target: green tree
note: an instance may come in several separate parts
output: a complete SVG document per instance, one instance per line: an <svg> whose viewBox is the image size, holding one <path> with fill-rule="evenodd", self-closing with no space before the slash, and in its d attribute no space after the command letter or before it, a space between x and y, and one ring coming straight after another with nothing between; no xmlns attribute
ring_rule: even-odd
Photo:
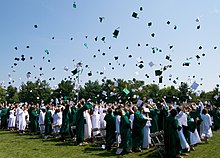
<svg viewBox="0 0 220 158"><path fill-rule="evenodd" d="M18 103L19 101L18 93L17 88L12 86L13 85L11 85L7 87L7 90L6 99L8 103Z"/></svg>
<svg viewBox="0 0 220 158"><path fill-rule="evenodd" d="M6 100L6 90L4 88L0 87L0 102L5 102Z"/></svg>

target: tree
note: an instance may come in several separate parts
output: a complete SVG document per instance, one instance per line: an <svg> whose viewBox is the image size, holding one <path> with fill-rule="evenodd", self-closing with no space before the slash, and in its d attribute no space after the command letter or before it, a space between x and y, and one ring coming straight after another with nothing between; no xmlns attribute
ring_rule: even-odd
<svg viewBox="0 0 220 158"><path fill-rule="evenodd" d="M12 86L11 84L9 87L8 85L7 92L6 99L8 103L18 103L19 101L18 93L17 88Z"/></svg>
<svg viewBox="0 0 220 158"><path fill-rule="evenodd" d="M42 81L38 80L34 83L30 81L29 80L26 84L22 84L20 89L19 96L20 101L25 102L32 103L37 104L35 103L39 103L43 100L45 103L49 103L51 98L51 93L52 91L48 83L44 80Z"/></svg>
<svg viewBox="0 0 220 158"><path fill-rule="evenodd" d="M181 82L181 85L179 87L179 98L180 102L186 102L189 98L189 94L190 96L189 91L189 87L187 83L183 82Z"/></svg>
<svg viewBox="0 0 220 158"><path fill-rule="evenodd" d="M169 86L171 87L168 87L160 89L159 93L161 98L164 98L165 97L167 103L174 103L172 102L177 101L178 96L179 92L174 86Z"/></svg>
<svg viewBox="0 0 220 158"><path fill-rule="evenodd" d="M0 102L5 102L6 100L6 90L4 88L0 87Z"/></svg>

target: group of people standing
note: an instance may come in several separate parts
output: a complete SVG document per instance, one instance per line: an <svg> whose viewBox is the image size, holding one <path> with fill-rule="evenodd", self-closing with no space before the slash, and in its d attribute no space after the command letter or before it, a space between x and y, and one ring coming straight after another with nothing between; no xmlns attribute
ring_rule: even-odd
<svg viewBox="0 0 220 158"><path fill-rule="evenodd" d="M105 150L111 151L113 146L117 147L116 154L139 152L152 146L150 134L160 131L164 131L164 139L165 149L167 157L182 157L179 155L195 150L195 146L203 140L208 144L208 138L212 137L212 129L217 131L220 127L220 111L216 106L204 105L200 100L196 103L177 105L167 104L164 98L161 103L155 103L151 100L147 100L145 96L143 99L136 104L130 102L126 104L105 104L107 103L96 104L87 102L82 98L76 105L71 101L64 102L60 105L53 106L51 105L30 105L21 103L13 105L14 104L6 105L0 104L1 128L12 130L18 130L20 134L21 134L28 130L32 135L39 133L46 139L51 136L60 137L65 141L67 137L76 138L76 145L83 145L94 135L105 135L106 144L105 145ZM105 128L104 134L102 131L91 131L95 128Z"/></svg>

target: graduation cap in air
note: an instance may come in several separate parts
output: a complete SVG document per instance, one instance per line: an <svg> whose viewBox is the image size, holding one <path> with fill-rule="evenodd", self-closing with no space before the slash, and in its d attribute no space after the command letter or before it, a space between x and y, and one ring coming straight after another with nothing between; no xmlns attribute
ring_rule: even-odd
<svg viewBox="0 0 220 158"><path fill-rule="evenodd" d="M167 25L168 25L172 22L169 21L167 21Z"/></svg>
<svg viewBox="0 0 220 158"><path fill-rule="evenodd" d="M171 45L170 44L169 49L172 49L173 47L173 45Z"/></svg>
<svg viewBox="0 0 220 158"><path fill-rule="evenodd" d="M148 25L148 27L151 27L152 26L152 22L149 22Z"/></svg>
<svg viewBox="0 0 220 158"><path fill-rule="evenodd" d="M197 29L200 29L200 25L199 26L198 24Z"/></svg>
<svg viewBox="0 0 220 158"><path fill-rule="evenodd" d="M138 42L138 47L141 46Z"/></svg>
<svg viewBox="0 0 220 158"><path fill-rule="evenodd" d="M147 74L145 74L145 77L149 78L149 75Z"/></svg>
<svg viewBox="0 0 220 158"><path fill-rule="evenodd" d="M79 72L78 71L76 67L73 71L71 71L73 75L75 75Z"/></svg>
<svg viewBox="0 0 220 158"><path fill-rule="evenodd" d="M217 46L214 46L214 49L217 49Z"/></svg>
<svg viewBox="0 0 220 158"><path fill-rule="evenodd" d="M52 37L52 39L55 39L55 37Z"/></svg>
<svg viewBox="0 0 220 158"><path fill-rule="evenodd" d="M190 88L194 90L196 90L198 88L199 84L194 81Z"/></svg>
<svg viewBox="0 0 220 158"><path fill-rule="evenodd" d="M189 66L191 64L189 62L185 62L184 61L183 66Z"/></svg>
<svg viewBox="0 0 220 158"><path fill-rule="evenodd" d="M170 60L170 56L166 55L165 59L168 60Z"/></svg>
<svg viewBox="0 0 220 158"><path fill-rule="evenodd" d="M105 56L106 55L103 51L102 55Z"/></svg>
<svg viewBox="0 0 220 158"><path fill-rule="evenodd" d="M105 37L102 37L101 39L105 44Z"/></svg>
<svg viewBox="0 0 220 158"><path fill-rule="evenodd" d="M201 50L202 48L202 46L197 47Z"/></svg>
<svg viewBox="0 0 220 158"><path fill-rule="evenodd" d="M132 58L132 55L127 56L130 58Z"/></svg>
<svg viewBox="0 0 220 158"><path fill-rule="evenodd" d="M113 33L113 37L116 38L117 38L119 34L119 30L117 29L115 29Z"/></svg>
<svg viewBox="0 0 220 158"><path fill-rule="evenodd" d="M128 45L127 47L126 45L126 49L129 49Z"/></svg>
<svg viewBox="0 0 220 158"><path fill-rule="evenodd" d="M163 77L164 76L160 76L159 79L159 83L162 83Z"/></svg>
<svg viewBox="0 0 220 158"><path fill-rule="evenodd" d="M42 67L38 68L41 70L39 71L42 71Z"/></svg>
<svg viewBox="0 0 220 158"><path fill-rule="evenodd" d="M137 18L139 18L137 13L135 12L133 12L132 15L132 17Z"/></svg>
<svg viewBox="0 0 220 158"><path fill-rule="evenodd" d="M99 17L100 24L101 23L102 23L104 19L104 17Z"/></svg>
<svg viewBox="0 0 220 158"><path fill-rule="evenodd" d="M26 48L30 48L30 46L26 46Z"/></svg>
<svg viewBox="0 0 220 158"><path fill-rule="evenodd" d="M141 69L144 67L143 63L142 65L141 63L138 67Z"/></svg>
<svg viewBox="0 0 220 158"><path fill-rule="evenodd" d="M177 28L176 24L174 27L174 30L178 29Z"/></svg>
<svg viewBox="0 0 220 158"><path fill-rule="evenodd" d="M14 63L14 66L17 66L17 63Z"/></svg>
<svg viewBox="0 0 220 158"><path fill-rule="evenodd" d="M38 28L38 25L34 25L34 28Z"/></svg>
<svg viewBox="0 0 220 158"><path fill-rule="evenodd" d="M96 55L93 55L93 58L96 58Z"/></svg>
<svg viewBox="0 0 220 158"><path fill-rule="evenodd" d="M32 58L34 57L30 57L30 60L34 59Z"/></svg>
<svg viewBox="0 0 220 158"><path fill-rule="evenodd" d="M18 48L16 47L13 48L16 50L18 50Z"/></svg>
<svg viewBox="0 0 220 158"><path fill-rule="evenodd" d="M162 72L161 70L155 70L155 76L159 76L163 73Z"/></svg>
<svg viewBox="0 0 220 158"><path fill-rule="evenodd" d="M73 8L76 8L76 2L73 3Z"/></svg>
<svg viewBox="0 0 220 158"><path fill-rule="evenodd" d="M152 33L151 36L154 37L155 37L155 33Z"/></svg>
<svg viewBox="0 0 220 158"><path fill-rule="evenodd" d="M73 40L72 36L70 39L71 40Z"/></svg>
<svg viewBox="0 0 220 158"><path fill-rule="evenodd" d="M50 62L50 60L47 61Z"/></svg>
<svg viewBox="0 0 220 158"><path fill-rule="evenodd" d="M114 59L117 60L118 60L118 56L115 56Z"/></svg>
<svg viewBox="0 0 220 158"><path fill-rule="evenodd" d="M92 73L91 70L88 74L88 76L92 76Z"/></svg>
<svg viewBox="0 0 220 158"><path fill-rule="evenodd" d="M205 56L205 53L203 53L202 56Z"/></svg>
<svg viewBox="0 0 220 158"><path fill-rule="evenodd" d="M196 55L197 60L201 59L200 58L200 56L198 55Z"/></svg>
<svg viewBox="0 0 220 158"><path fill-rule="evenodd" d="M152 61L147 64L151 67L155 66L154 65L154 63Z"/></svg>
<svg viewBox="0 0 220 158"><path fill-rule="evenodd" d="M94 40L97 41L98 40L98 36L96 36Z"/></svg>

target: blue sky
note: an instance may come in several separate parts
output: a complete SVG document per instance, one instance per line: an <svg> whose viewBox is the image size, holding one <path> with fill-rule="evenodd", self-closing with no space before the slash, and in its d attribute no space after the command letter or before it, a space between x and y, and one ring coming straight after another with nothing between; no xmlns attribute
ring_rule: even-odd
<svg viewBox="0 0 220 158"><path fill-rule="evenodd" d="M188 82L190 86L195 80L200 85L197 90L212 90L220 80L219 75L220 41L219 37L220 19L220 2L216 0L209 1L189 0L182 1L172 0L156 0L152 1L148 0L113 0L109 1L105 0L77 0L73 1L69 0L62 1L58 0L9 0L1 2L0 9L0 17L1 21L0 30L0 52L1 56L0 69L0 80L7 87L9 81L15 81L11 84L18 87L23 82L36 80L35 76L48 81L52 87L56 85L63 79L71 75L71 70L73 70L77 62L83 62L83 71L79 78L82 85L89 80L100 80L105 76L109 79L115 78L144 80L146 84L153 83L158 84L158 77L154 76L155 71L167 65L171 65L173 67L163 72L163 82L159 87L174 85L177 87L182 82ZM182 64L191 56L190 67L183 67ZM140 57L144 63L144 67L141 69L136 66ZM16 57L21 58L21 54L25 56L26 60L17 62L13 59ZM119 33L118 38L114 38L112 34L119 26ZM162 50L161 52L152 53L152 47L156 47ZM138 18L134 18L130 15L134 12L138 13ZM31 72L31 79L26 78L27 72ZM172 62L165 59L167 55L171 56ZM152 68L147 64L152 61L155 65ZM103 22L99 23L99 17L104 17ZM69 66L69 71L64 71L65 66ZM115 55L119 57L118 61L114 60ZM148 27L148 22L152 22L152 26ZM43 51L49 50L49 56ZM105 36L105 43L100 39ZM197 62L196 55L201 57ZM55 80L47 80L55 76ZM87 75L91 70L92 76ZM72 8L75 1L76 8ZM11 68L14 63L19 64ZM105 72L101 76L98 72ZM151 76L146 79L145 74ZM84 47L85 42L89 48ZM195 22L198 17L200 22ZM201 29L196 29L199 24ZM150 36L155 32L155 37ZM97 35L99 40L94 40ZM173 49L168 49L171 44ZM40 72L45 75L39 76ZM167 21L171 22L167 26ZM34 28L35 24L39 28ZM25 47L30 45L30 49ZM203 46L200 51L199 46ZM14 50L15 46L19 50ZM90 68L85 68L86 64ZM38 69L42 67L42 72ZM131 54L132 58L127 57ZM172 83L176 80L177 84ZM174 30L174 26L178 27ZM217 45L217 49L213 48ZM92 57L96 54L96 58ZM29 57L33 57L32 61ZM125 67L121 66L125 63ZM102 53L106 54L104 57ZM54 71L51 69L55 67Z"/></svg>

